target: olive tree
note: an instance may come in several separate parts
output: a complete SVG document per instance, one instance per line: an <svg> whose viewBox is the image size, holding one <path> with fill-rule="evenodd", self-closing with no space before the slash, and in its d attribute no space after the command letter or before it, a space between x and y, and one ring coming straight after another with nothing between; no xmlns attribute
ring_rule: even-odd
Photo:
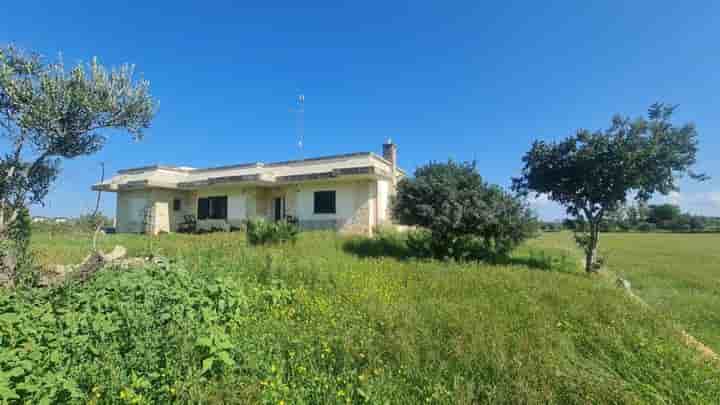
<svg viewBox="0 0 720 405"><path fill-rule="evenodd" d="M641 203L647 202L655 193L667 194L678 189L677 184L679 178L685 174L697 180L706 180L706 176L694 173L691 169L695 162L698 148L697 131L693 124L674 125L670 120L676 107L656 102L649 108L648 117L633 119L617 115L613 118L610 127L603 131L590 132L584 129L560 142L535 141L530 151L523 157L524 167L520 177L513 179L513 188L521 194L544 194L565 207L568 214L588 225L576 234L576 241L584 250L586 271L591 272L597 270L597 253L600 225L607 213L618 209L631 197Z"/></svg>
<svg viewBox="0 0 720 405"><path fill-rule="evenodd" d="M61 160L92 154L103 148L109 130L128 133L135 138L142 138L144 129L148 128L156 110L156 103L150 95L148 81L134 79L133 66L125 65L117 69L108 70L95 59L87 64L78 64L67 70L62 61L48 63L37 54L23 52L12 46L0 48L0 137L4 138L6 150L0 157L0 241L9 239L8 230L23 210L32 204L41 204L59 173Z"/></svg>
<svg viewBox="0 0 720 405"><path fill-rule="evenodd" d="M538 227L533 214L524 201L506 192L498 186L487 184L477 171L475 162L469 163L458 163L450 161L446 163L432 162L417 169L412 177L401 180L398 184L396 197L393 206L393 216L402 224L422 227L429 231L434 255L442 258L447 257L458 259L477 259L507 256L513 248L532 235Z"/></svg>

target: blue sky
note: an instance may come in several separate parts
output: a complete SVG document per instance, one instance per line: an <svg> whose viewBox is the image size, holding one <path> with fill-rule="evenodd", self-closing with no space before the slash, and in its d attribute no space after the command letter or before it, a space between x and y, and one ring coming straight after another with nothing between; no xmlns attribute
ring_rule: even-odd
<svg viewBox="0 0 720 405"><path fill-rule="evenodd" d="M297 91L306 94L305 155L320 155L359 151L380 151L380 144L390 136L399 146L400 165L409 171L429 160L477 160L481 174L489 181L506 186L521 168L521 158L535 139L560 139L579 128L604 129L614 113L641 115L655 100L678 104L677 122L694 121L699 129L701 148L697 169L714 177L708 183L681 182L681 193L663 198L693 212L720 216L720 44L720 2L609 1L597 2L498 2L458 1L268 2L272 7L245 7L233 2L85 2L3 2L0 43L12 42L24 48L38 51L52 59L61 51L66 64L98 56L104 64L134 63L151 83L153 95L161 102L158 114L142 143L115 134L101 153L65 162L63 175L50 194L45 207L33 207L33 214L73 216L91 210L95 197L88 187L99 177L99 163L104 161L109 171L155 163L202 167L251 161L273 161L300 157L292 109ZM562 218L562 209L541 199L533 203L544 218ZM104 212L114 213L114 194L103 196Z"/></svg>

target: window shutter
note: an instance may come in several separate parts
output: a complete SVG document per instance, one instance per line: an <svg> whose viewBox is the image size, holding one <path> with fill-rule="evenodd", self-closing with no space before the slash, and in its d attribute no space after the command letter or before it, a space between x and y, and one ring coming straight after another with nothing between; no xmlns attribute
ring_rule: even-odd
<svg viewBox="0 0 720 405"><path fill-rule="evenodd" d="M314 214L332 214L336 213L336 191L318 191L314 193Z"/></svg>
<svg viewBox="0 0 720 405"><path fill-rule="evenodd" d="M198 219L203 220L203 219L207 219L209 218L210 210L210 200L207 198L200 198L198 201Z"/></svg>
<svg viewBox="0 0 720 405"><path fill-rule="evenodd" d="M217 197L214 200L213 214L215 219L227 219L227 196Z"/></svg>

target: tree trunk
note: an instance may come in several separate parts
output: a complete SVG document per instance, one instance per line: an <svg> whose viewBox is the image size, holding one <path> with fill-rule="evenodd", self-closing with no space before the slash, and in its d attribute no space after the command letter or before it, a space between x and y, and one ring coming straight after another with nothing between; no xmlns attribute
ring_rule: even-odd
<svg viewBox="0 0 720 405"><path fill-rule="evenodd" d="M9 247L7 236L4 231L0 235L0 287L14 287L16 277L17 261L17 256L15 250Z"/></svg>
<svg viewBox="0 0 720 405"><path fill-rule="evenodd" d="M585 265L585 269L587 273L593 273L597 271L596 267L597 257L597 248L599 240L599 221L597 222L589 222L589 228L590 236L588 244L585 248L586 259Z"/></svg>

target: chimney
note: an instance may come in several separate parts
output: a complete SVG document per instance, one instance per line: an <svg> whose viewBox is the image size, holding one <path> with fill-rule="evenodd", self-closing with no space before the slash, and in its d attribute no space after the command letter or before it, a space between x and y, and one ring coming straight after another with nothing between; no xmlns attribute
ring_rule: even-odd
<svg viewBox="0 0 720 405"><path fill-rule="evenodd" d="M397 181L397 145L393 143L392 139L388 138L388 139L383 145L383 157L391 163L392 183L394 191Z"/></svg>

